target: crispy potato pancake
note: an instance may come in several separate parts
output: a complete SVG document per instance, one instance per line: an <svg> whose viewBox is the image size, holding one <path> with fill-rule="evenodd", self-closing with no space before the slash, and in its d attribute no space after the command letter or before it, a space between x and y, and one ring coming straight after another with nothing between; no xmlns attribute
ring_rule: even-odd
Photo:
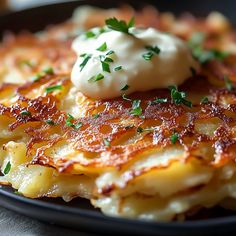
<svg viewBox="0 0 236 236"><path fill-rule="evenodd" d="M182 218L197 209L208 208L220 205L231 209L235 209L236 187L236 167L235 163L236 137L236 91L233 84L236 79L235 31L225 17L218 13L212 13L206 18L197 18L189 14L185 14L177 18L170 13L160 13L150 6L137 13L128 6L121 9L106 10L90 8L85 9L96 13L93 18L80 17L82 8L78 10L73 19L60 25L48 28L40 34L23 33L18 35L7 34L1 44L0 55L0 161L2 173L1 183L10 185L23 195L30 198L51 197L62 197L66 201L79 197L88 198L94 206L99 208L108 215L163 221L168 221ZM108 100L97 100L86 97L71 84L70 75L76 56L71 49L71 43L79 28L85 30L91 27L103 25L104 18L114 16L128 20L134 13L136 17L137 25L154 27L162 31L174 34L189 42L193 46L198 43L199 31L204 35L203 45L205 52L214 52L214 56L202 64L201 73L195 74L177 89L186 93L193 106L189 107L172 101L170 89L161 89ZM135 116L130 114L133 100L141 100L142 116ZM166 98L166 102L156 102L156 98Z"/></svg>

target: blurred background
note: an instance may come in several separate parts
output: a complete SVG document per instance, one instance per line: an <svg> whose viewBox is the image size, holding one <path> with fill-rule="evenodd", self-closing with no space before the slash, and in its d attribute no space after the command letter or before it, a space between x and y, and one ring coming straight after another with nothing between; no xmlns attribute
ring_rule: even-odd
<svg viewBox="0 0 236 236"><path fill-rule="evenodd" d="M26 8L31 7L42 5L50 3L61 2L65 1L66 0L0 0L0 10L5 10L9 9L14 10L21 10Z"/></svg>

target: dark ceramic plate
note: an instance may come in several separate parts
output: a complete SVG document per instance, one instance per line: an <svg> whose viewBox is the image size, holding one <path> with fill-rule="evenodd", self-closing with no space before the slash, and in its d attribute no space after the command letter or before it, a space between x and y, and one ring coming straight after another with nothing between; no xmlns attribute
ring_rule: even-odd
<svg viewBox="0 0 236 236"><path fill-rule="evenodd" d="M22 196L16 195L11 188L2 186L0 189L0 204L7 208L31 217L47 222L97 233L112 235L110 234L161 235L199 235L213 235L232 232L236 232L236 213L231 212L220 209L215 209L209 212L200 213L197 219L190 219L185 222L157 223L108 217L104 216L101 212L93 208L87 200L81 199L76 199L69 203L66 203L59 199L50 199L44 200L28 199ZM119 6L118 1L99 1L91 0L89 1L68 1L62 4L57 4L40 7L14 13L10 13L0 16L0 36L6 31L10 30L16 32L26 29L32 31L42 30L46 25L61 22L69 18L75 7L82 4L94 5L106 8ZM173 0L169 1L165 0L158 0L157 3L154 1L145 1L157 6L162 11L171 11L178 14L185 11L189 11L198 15L204 15L213 10L219 10L228 16L235 25L236 21L236 15L234 10L236 9L236 1L226 0L206 0L202 1L196 0ZM136 7L140 7L144 3L137 1L124 1L130 3Z"/></svg>

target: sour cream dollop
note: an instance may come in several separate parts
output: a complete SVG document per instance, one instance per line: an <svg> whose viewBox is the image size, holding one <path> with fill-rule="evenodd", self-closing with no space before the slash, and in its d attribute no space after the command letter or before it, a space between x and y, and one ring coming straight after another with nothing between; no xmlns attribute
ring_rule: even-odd
<svg viewBox="0 0 236 236"><path fill-rule="evenodd" d="M75 39L72 45L73 50L77 53L78 57L72 71L71 78L73 84L85 95L92 98L101 99L108 99L118 97L124 94L130 94L137 91L146 91L154 89L163 88L173 85L177 86L181 84L190 77L192 70L199 71L199 64L193 58L190 50L184 41L172 35L162 33L153 28L144 29L136 28L131 28L129 34L113 30L102 33L96 37L86 38L83 34ZM159 53L157 52L156 48L160 49ZM106 63L105 67L102 61ZM152 55L150 59L148 55Z"/></svg>

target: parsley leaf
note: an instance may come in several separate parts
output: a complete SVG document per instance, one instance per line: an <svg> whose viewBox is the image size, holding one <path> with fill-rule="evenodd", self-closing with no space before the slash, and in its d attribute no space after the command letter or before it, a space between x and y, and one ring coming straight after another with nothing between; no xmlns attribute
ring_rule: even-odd
<svg viewBox="0 0 236 236"><path fill-rule="evenodd" d="M132 103L132 110L130 112L131 115L140 116L142 113L142 109L140 105L141 104L141 100L134 100Z"/></svg>
<svg viewBox="0 0 236 236"><path fill-rule="evenodd" d="M68 118L66 120L66 126L71 127L75 129L78 129L83 125L82 122L78 122L77 124L72 123L73 119L74 120L76 119L70 114L68 114Z"/></svg>
<svg viewBox="0 0 236 236"><path fill-rule="evenodd" d="M91 77L88 81L90 82L94 82L104 79L104 75L100 73L96 75Z"/></svg>
<svg viewBox="0 0 236 236"><path fill-rule="evenodd" d="M11 165L10 160L6 165L5 169L3 171L4 175L6 175L10 172L11 168Z"/></svg>
<svg viewBox="0 0 236 236"><path fill-rule="evenodd" d="M106 50L107 50L107 45L105 41L100 47L95 50L97 50L102 52Z"/></svg>
<svg viewBox="0 0 236 236"><path fill-rule="evenodd" d="M43 72L48 75L53 75L54 73L54 71L52 67L48 67L44 69Z"/></svg>
<svg viewBox="0 0 236 236"><path fill-rule="evenodd" d="M232 91L233 90L233 86L232 82L229 78L228 76L224 76L225 85L228 91Z"/></svg>
<svg viewBox="0 0 236 236"><path fill-rule="evenodd" d="M179 134L176 132L175 132L171 135L170 139L173 145L174 144L177 142L177 141L179 137Z"/></svg>
<svg viewBox="0 0 236 236"><path fill-rule="evenodd" d="M133 28L135 21L133 16L130 21L129 20L128 24L123 20L118 20L118 19L114 17L112 18L106 19L105 24L106 22L107 27L113 30L121 32L128 34L130 34L129 31L129 30L132 26Z"/></svg>
<svg viewBox="0 0 236 236"><path fill-rule="evenodd" d="M127 85L124 85L121 89L121 91L125 91L129 89L129 85L125 84Z"/></svg>
<svg viewBox="0 0 236 236"><path fill-rule="evenodd" d="M25 110L24 110L20 112L21 115L26 116L31 116L31 113L29 111Z"/></svg>
<svg viewBox="0 0 236 236"><path fill-rule="evenodd" d="M104 138L103 141L105 145L105 146L110 147L110 143L108 139Z"/></svg>
<svg viewBox="0 0 236 236"><path fill-rule="evenodd" d="M168 102L168 99L166 98L159 98L155 99L155 100L151 102L151 106L152 105L160 103L164 103Z"/></svg>
<svg viewBox="0 0 236 236"><path fill-rule="evenodd" d="M114 68L114 71L118 71L122 69L122 66L118 66Z"/></svg>
<svg viewBox="0 0 236 236"><path fill-rule="evenodd" d="M55 122L49 119L50 120L46 120L45 122L50 125L52 126L56 125Z"/></svg>
<svg viewBox="0 0 236 236"><path fill-rule="evenodd" d="M142 55L143 58L148 61L149 60L151 60L155 53L156 54L158 55L160 52L161 51L159 47L155 46L149 46L149 45L145 47L148 51L148 52Z"/></svg>
<svg viewBox="0 0 236 236"><path fill-rule="evenodd" d="M56 90L62 90L63 86L62 88L62 85L56 85L48 87L45 89L45 90L47 94L52 92Z"/></svg>
<svg viewBox="0 0 236 236"><path fill-rule="evenodd" d="M83 62L79 65L80 69L80 71L82 71L90 59L91 59L92 55L90 54L86 54L85 53Z"/></svg>
<svg viewBox="0 0 236 236"><path fill-rule="evenodd" d="M203 97L200 103L202 105L203 104L207 104L209 101L208 97L204 96L206 97Z"/></svg>
<svg viewBox="0 0 236 236"><path fill-rule="evenodd" d="M171 97L172 101L176 104L182 104L186 106L191 108L192 106L192 102L185 99L186 95L186 93L184 92L179 92L176 86L170 86L169 88L171 92Z"/></svg>

